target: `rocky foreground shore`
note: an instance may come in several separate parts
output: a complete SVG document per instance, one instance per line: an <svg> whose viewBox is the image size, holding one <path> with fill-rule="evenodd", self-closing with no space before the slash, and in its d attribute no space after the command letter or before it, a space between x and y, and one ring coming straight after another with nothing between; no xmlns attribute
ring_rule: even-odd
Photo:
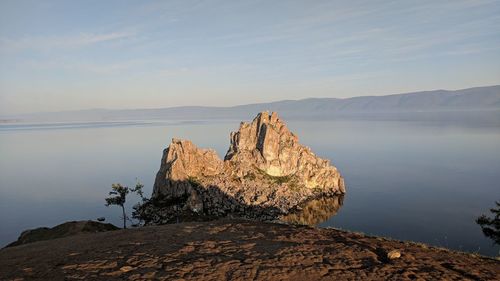
<svg viewBox="0 0 500 281"><path fill-rule="evenodd" d="M384 239L338 230L230 219L224 219L208 222L194 222L79 235L0 249L0 280L498 280L500 275L500 261L471 254L455 252L419 244Z"/></svg>

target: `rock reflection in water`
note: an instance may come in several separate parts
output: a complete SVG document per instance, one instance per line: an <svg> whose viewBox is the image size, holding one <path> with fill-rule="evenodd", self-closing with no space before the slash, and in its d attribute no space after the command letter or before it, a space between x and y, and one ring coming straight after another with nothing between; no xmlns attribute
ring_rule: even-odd
<svg viewBox="0 0 500 281"><path fill-rule="evenodd" d="M316 225L325 221L336 214L343 204L344 195L339 195L341 196L328 197L311 200L307 202L300 207L286 215L281 217L280 219L285 222L296 224L311 225Z"/></svg>

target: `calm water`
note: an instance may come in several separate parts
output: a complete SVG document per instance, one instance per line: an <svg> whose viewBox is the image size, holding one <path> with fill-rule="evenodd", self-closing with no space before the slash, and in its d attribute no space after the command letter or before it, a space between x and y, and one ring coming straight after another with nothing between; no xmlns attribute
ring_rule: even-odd
<svg viewBox="0 0 500 281"><path fill-rule="evenodd" d="M309 146L320 156L331 159L345 177L347 193L337 214L319 225L330 226L400 239L420 241L440 246L492 255L498 254L499 249L483 236L473 219L492 208L495 200L500 200L500 126L471 126L449 125L438 122L354 121L296 121L287 122L303 143ZM159 167L162 152L172 137L189 138L199 146L215 148L222 157L228 148L230 131L238 128L238 121L113 123L38 125L0 125L0 244L4 245L16 239L22 230L42 226L52 226L68 220L94 219L101 216L119 226L119 208L105 208L103 199L114 181L133 186L137 178L146 185L146 193L150 194L155 174ZM133 197L128 205L135 203Z"/></svg>

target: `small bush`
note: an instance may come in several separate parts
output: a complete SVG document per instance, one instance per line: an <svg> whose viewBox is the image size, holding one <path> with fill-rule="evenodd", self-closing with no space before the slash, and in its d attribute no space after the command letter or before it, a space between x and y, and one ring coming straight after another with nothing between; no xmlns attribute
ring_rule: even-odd
<svg viewBox="0 0 500 281"><path fill-rule="evenodd" d="M483 234L494 241L494 243L500 245L500 202L495 202L497 207L496 209L494 208L490 209L490 212L495 216L492 218L490 218L485 215L482 215L476 219L476 221L480 226L482 229Z"/></svg>

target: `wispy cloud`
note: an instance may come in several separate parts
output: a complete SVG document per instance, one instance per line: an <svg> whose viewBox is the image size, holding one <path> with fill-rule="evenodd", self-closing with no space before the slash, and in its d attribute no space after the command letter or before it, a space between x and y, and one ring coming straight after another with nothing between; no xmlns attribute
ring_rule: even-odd
<svg viewBox="0 0 500 281"><path fill-rule="evenodd" d="M124 72L140 68L153 63L154 61L147 59L136 59L117 62L101 62L68 58L59 58L51 60L29 60L23 61L18 64L20 68L33 70L34 71L68 71L82 73L88 73L102 75L110 75L124 73Z"/></svg>
<svg viewBox="0 0 500 281"><path fill-rule="evenodd" d="M76 35L56 36L35 36L16 38L15 39L6 37L0 38L0 50L5 51L41 50L45 50L65 48L76 48L83 47L99 43L118 40L128 38L134 36L135 33L131 32L113 32L109 33L81 33Z"/></svg>

